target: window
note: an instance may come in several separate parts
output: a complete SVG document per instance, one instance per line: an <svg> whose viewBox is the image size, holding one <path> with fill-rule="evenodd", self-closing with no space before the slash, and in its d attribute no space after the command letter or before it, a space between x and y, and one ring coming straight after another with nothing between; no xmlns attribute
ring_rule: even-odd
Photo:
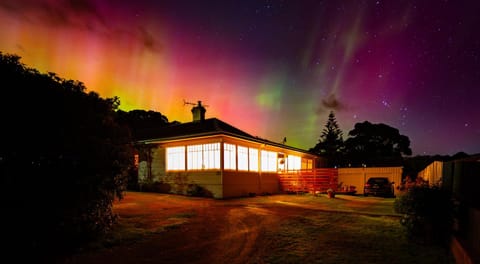
<svg viewBox="0 0 480 264"><path fill-rule="evenodd" d="M191 145L187 147L187 169L190 170L213 169L220 169L220 143L210 143L212 144Z"/></svg>
<svg viewBox="0 0 480 264"><path fill-rule="evenodd" d="M249 170L252 171L258 171L258 149L253 148L249 148Z"/></svg>
<svg viewBox="0 0 480 264"><path fill-rule="evenodd" d="M189 145L191 146L187 146L187 161L188 161L187 165L187 169L189 170L193 170L198 169L196 170L202 169L203 165L202 145Z"/></svg>
<svg viewBox="0 0 480 264"><path fill-rule="evenodd" d="M167 162L166 164L167 170L185 170L185 146L181 146L177 147L167 147L166 150Z"/></svg>
<svg viewBox="0 0 480 264"><path fill-rule="evenodd" d="M287 159L287 163L288 169L289 171L294 170L300 170L301 168L301 157L292 155L288 155Z"/></svg>
<svg viewBox="0 0 480 264"><path fill-rule="evenodd" d="M248 171L249 167L249 163L248 165L249 160L248 158L249 150L247 147L239 146L237 147L238 155L238 170L247 171Z"/></svg>
<svg viewBox="0 0 480 264"><path fill-rule="evenodd" d="M277 153L275 152L262 150L261 153L261 171L268 172L276 172L277 170Z"/></svg>
<svg viewBox="0 0 480 264"><path fill-rule="evenodd" d="M236 168L236 146L232 144L224 143L224 169L228 169L235 170Z"/></svg>
<svg viewBox="0 0 480 264"><path fill-rule="evenodd" d="M313 163L312 159L302 159L302 168L300 169L305 170L312 170L313 168Z"/></svg>

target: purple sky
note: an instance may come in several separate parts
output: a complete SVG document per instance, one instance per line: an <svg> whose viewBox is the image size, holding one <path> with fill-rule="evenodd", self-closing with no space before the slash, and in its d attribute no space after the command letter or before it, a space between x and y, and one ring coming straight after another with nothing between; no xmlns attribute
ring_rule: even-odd
<svg viewBox="0 0 480 264"><path fill-rule="evenodd" d="M359 122L384 123L399 129L400 133L409 137L413 154L453 154L462 151L472 154L480 152L480 36L480 1L247 1L101 1L5 0L0 3L0 50L5 53L15 53L23 57L23 62L42 71L53 71L63 77L83 81L87 87L106 97L119 96L124 110L137 109L155 110L163 113L171 120L190 121L190 111L183 106L183 99L191 101L201 100L208 104L207 117L217 117L250 133L275 141L287 136L287 144L307 149L315 145L330 111L334 110L339 124L345 135Z"/></svg>

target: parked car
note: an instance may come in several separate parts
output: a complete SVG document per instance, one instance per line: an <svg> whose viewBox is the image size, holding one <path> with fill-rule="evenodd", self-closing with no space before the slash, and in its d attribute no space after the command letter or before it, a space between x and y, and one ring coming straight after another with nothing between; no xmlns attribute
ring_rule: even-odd
<svg viewBox="0 0 480 264"><path fill-rule="evenodd" d="M373 195L375 196L392 197L394 196L394 191L392 181L391 183L387 177L373 177L368 179L364 186L364 196Z"/></svg>

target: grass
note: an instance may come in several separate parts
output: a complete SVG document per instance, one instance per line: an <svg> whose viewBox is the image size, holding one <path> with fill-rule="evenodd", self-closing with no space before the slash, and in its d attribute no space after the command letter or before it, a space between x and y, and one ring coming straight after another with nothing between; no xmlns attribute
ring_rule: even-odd
<svg viewBox="0 0 480 264"><path fill-rule="evenodd" d="M188 219L196 216L196 213L192 211L187 211L172 215L165 221L160 221L152 223L152 218L148 215L131 215L127 217L120 217L113 230L105 236L90 244L83 250L90 250L94 251L115 246L138 242L153 234L158 234L168 230L176 229L188 221Z"/></svg>
<svg viewBox="0 0 480 264"><path fill-rule="evenodd" d="M277 231L267 233L270 241L275 241L268 250L267 263L387 263L391 264L400 263L422 263L449 264L455 262L446 250L439 247L416 245L408 243L398 219L387 217L378 217L348 214L322 212L313 214L298 216L283 223Z"/></svg>

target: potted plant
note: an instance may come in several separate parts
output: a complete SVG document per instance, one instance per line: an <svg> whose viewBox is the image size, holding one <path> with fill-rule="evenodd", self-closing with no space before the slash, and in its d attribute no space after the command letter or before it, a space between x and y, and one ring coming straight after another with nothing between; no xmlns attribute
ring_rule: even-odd
<svg viewBox="0 0 480 264"><path fill-rule="evenodd" d="M333 198L335 197L335 193L333 189L329 188L327 191L327 197L329 198Z"/></svg>

